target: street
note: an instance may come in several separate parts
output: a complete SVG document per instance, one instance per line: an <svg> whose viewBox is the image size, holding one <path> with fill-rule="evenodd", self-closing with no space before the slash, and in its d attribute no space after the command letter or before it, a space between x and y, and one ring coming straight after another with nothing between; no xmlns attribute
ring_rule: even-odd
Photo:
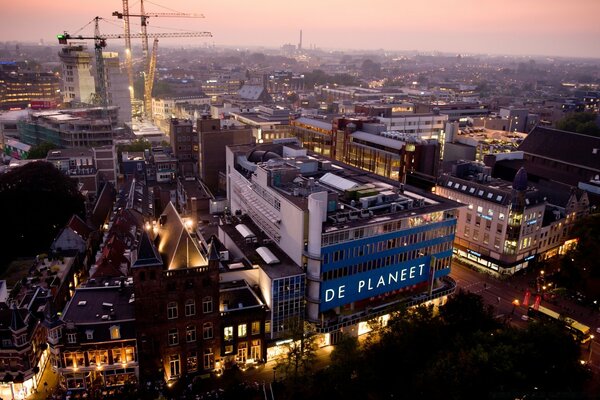
<svg viewBox="0 0 600 400"><path fill-rule="evenodd" d="M527 314L527 307L523 305L525 293L528 288L532 291L529 301L529 305L533 305L535 288L529 288L528 282L534 280L533 271L526 275L513 276L505 280L500 280L486 273L476 271L453 260L450 276L457 282L458 288L481 295L484 301L494 307L495 315L500 318L509 317L512 325L516 327L525 327L528 322L521 319L522 316ZM558 298L551 304L544 300L540 301L542 305L559 313L570 317L590 327L595 337L589 342L582 345L582 360L586 362L595 374L600 374L600 334L596 330L600 325L600 317L599 313L565 298ZM518 300L518 305L515 305L515 300Z"/></svg>

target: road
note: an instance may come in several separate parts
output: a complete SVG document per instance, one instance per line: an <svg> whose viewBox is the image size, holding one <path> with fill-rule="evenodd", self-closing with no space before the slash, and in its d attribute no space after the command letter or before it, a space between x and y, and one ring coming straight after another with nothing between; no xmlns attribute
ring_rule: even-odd
<svg viewBox="0 0 600 400"><path fill-rule="evenodd" d="M501 318L510 316L512 325L518 327L524 327L529 323L520 318L527 313L527 307L523 306L524 296L528 286L528 280L533 280L533 277L522 276L512 277L506 280L499 280L488 274L471 269L453 261L450 275L457 283L458 288L481 295L484 301L494 307L495 315ZM590 326L595 337L591 342L582 345L581 350L582 359L592 370L596 375L600 374L600 333L595 331L600 325L600 316L598 312L594 312L568 299L559 299L554 305L542 300L542 305ZM532 293L529 302L530 306L534 301L535 297ZM513 306L513 300L519 300L519 306Z"/></svg>

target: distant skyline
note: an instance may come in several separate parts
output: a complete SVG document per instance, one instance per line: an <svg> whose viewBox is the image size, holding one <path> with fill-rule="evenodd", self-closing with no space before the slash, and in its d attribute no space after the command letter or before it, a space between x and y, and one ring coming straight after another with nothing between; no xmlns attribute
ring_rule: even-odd
<svg viewBox="0 0 600 400"><path fill-rule="evenodd" d="M146 12L181 12L203 14L205 18L174 18L150 17L148 32L211 31L213 38L162 39L164 46L202 44L248 47L280 47L285 44L298 45L300 28L303 32L303 48L314 46L327 49L408 51L413 50L425 52L436 51L460 54L494 54L600 58L600 0L420 0L416 1L376 0L361 2L354 0L306 0L295 2L268 0L251 1L227 0L204 2L193 0L145 0L144 4ZM30 0L23 3L11 1L0 6L0 41L10 41L56 43L56 35L65 31L74 34L93 35L93 23L77 32L97 15L106 19L101 25L101 33L123 33L123 22L110 14L114 11L122 11L122 0ZM139 14L139 1L130 1L130 14ZM139 18L131 17L131 32L139 32Z"/></svg>

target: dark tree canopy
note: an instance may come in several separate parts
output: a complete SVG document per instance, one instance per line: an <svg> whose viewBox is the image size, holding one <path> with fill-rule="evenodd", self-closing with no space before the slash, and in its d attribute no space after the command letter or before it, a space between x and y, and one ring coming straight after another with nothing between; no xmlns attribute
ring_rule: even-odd
<svg viewBox="0 0 600 400"><path fill-rule="evenodd" d="M597 114L590 112L583 112L579 113L573 113L560 120L556 124L556 128L562 130L596 136L600 136L600 128L596 122Z"/></svg>
<svg viewBox="0 0 600 400"><path fill-rule="evenodd" d="M517 329L497 321L478 295L459 291L436 313L433 309L423 306L397 312L380 331L376 339L359 342L349 338L344 338L331 354L331 366L307 379L304 386L295 386L293 391L282 387L279 392L289 399L458 399L491 399L537 398L539 394L562 393L568 398L578 398L589 375L579 362L580 350L578 343L561 327L530 322L526 329Z"/></svg>
<svg viewBox="0 0 600 400"><path fill-rule="evenodd" d="M49 142L44 142L31 148L28 155L28 159L44 159L48 156L47 155L50 150L56 149L59 147Z"/></svg>
<svg viewBox="0 0 600 400"><path fill-rule="evenodd" d="M3 214L2 229L2 252L0 252L0 261L7 262L15 257L26 256L31 256L47 250L58 232L68 221L73 214L77 214L84 218L84 199L78 190L76 182L65 175L48 162L38 160L14 169L0 176L0 208Z"/></svg>

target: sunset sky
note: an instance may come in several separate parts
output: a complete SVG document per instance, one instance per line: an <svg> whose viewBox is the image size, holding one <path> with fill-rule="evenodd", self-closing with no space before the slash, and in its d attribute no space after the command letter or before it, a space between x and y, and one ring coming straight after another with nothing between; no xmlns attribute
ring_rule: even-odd
<svg viewBox="0 0 600 400"><path fill-rule="evenodd" d="M144 2L146 12L167 12L174 11L204 14L204 19L162 18L149 18L149 32L210 31L214 37L210 39L163 39L162 45L214 43L220 45L281 47L285 43L298 44L300 28L303 30L303 45L306 49L314 44L320 48L357 50L365 49L439 51L465 54L470 53L567 56L600 58L600 0L372 0L368 1L348 0L302 0L298 1L272 0L228 0L212 1L190 0L155 0ZM108 19L100 25L102 33L122 33L122 21L111 15L113 11L122 11L122 2L118 0L28 0L23 2L7 0L0 0L0 41L15 40L54 43L56 34L66 31L73 34L96 16ZM139 13L139 1L130 1L130 14ZM132 17L132 32L139 32L139 19ZM93 25L90 25L78 34L93 35Z"/></svg>

